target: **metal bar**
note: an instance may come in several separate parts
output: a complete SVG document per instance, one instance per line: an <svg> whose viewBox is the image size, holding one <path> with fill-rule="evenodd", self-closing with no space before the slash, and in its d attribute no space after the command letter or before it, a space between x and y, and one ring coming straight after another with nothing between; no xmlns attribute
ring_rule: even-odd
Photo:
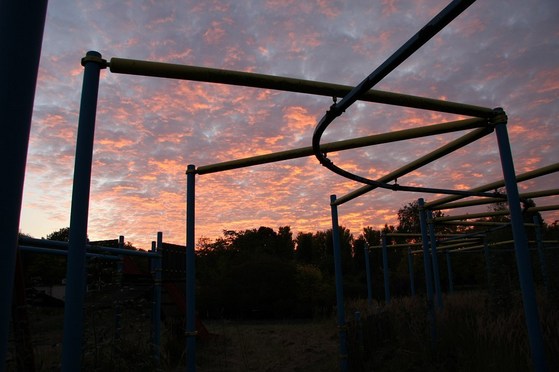
<svg viewBox="0 0 559 372"><path fill-rule="evenodd" d="M427 218L427 226L429 230L430 238L431 256L434 278L434 287L436 296L437 304L438 309L441 310L443 307L442 293L442 289L440 277L440 272L437 251L437 243L435 235L435 231L434 227L432 211L428 209L425 211Z"/></svg>
<svg viewBox="0 0 559 372"><path fill-rule="evenodd" d="M62 361L62 372L69 372L81 370L81 364L83 333L83 313L86 283L85 255L86 251L89 202L96 110L99 85L100 71L104 67L100 53L90 51L82 61L84 68L84 74L78 128L70 222L69 250L67 264Z"/></svg>
<svg viewBox="0 0 559 372"><path fill-rule="evenodd" d="M396 248L414 246L422 246L422 245L421 241L420 243L408 243L390 244L389 247L392 248ZM378 245L380 246L370 246L369 248L370 250L375 249L381 249L382 247L382 245ZM387 236L389 236L388 233Z"/></svg>
<svg viewBox="0 0 559 372"><path fill-rule="evenodd" d="M414 271L413 264L413 256L411 252L411 248L409 246L408 248L408 266L410 282L410 293L412 297L415 297L416 292L415 291Z"/></svg>
<svg viewBox="0 0 559 372"><path fill-rule="evenodd" d="M386 236L384 233L381 235L382 247L383 269L384 288L385 296L385 303L388 304L390 303L390 271L388 262L387 241Z"/></svg>
<svg viewBox="0 0 559 372"><path fill-rule="evenodd" d="M449 209L465 207L481 205L490 204L503 201L499 198L483 198L485 199L470 200L452 203L448 203L438 207L437 209ZM544 197L548 196L559 195L559 189L551 189L549 190L544 190L532 192L523 193L519 194L520 200L526 199L530 199L540 197Z"/></svg>
<svg viewBox="0 0 559 372"><path fill-rule="evenodd" d="M119 58L111 58L109 65L111 72L115 73L175 79L224 84L309 94L331 97L344 97L354 88L350 86L292 78L254 73L184 65ZM492 113L492 109L483 107L410 95L374 90L368 90L359 99L363 101L451 113L455 114L478 117L489 117Z"/></svg>
<svg viewBox="0 0 559 372"><path fill-rule="evenodd" d="M195 372L196 368L196 340L195 305L195 292L196 288L195 281L195 175L195 165L188 165L186 173L187 177L186 202L186 295L186 322L185 326L186 344L186 360L188 372Z"/></svg>
<svg viewBox="0 0 559 372"><path fill-rule="evenodd" d="M478 240L483 238L487 233L497 231L507 227L510 224L500 224L496 227L482 231L479 231L466 234L459 235L452 237L448 237L447 239L440 241L441 244L445 244L450 241L455 241L465 239L469 239L474 238L474 240Z"/></svg>
<svg viewBox="0 0 559 372"><path fill-rule="evenodd" d="M483 247L482 245L484 255L486 270L486 276L489 293L490 297L494 296L493 295L493 280L491 275L492 265L491 258L489 250L489 244L487 236L485 236L483 242ZM492 298L490 298L491 301L495 300Z"/></svg>
<svg viewBox="0 0 559 372"><path fill-rule="evenodd" d="M161 345L161 311L162 289L162 257L161 257L163 245L163 237L162 232L158 232L156 246L152 250L159 255L158 257L152 260L154 263L154 306L153 311L154 315L153 317L154 335L153 339L154 351L153 349L155 362L157 367L160 367Z"/></svg>
<svg viewBox="0 0 559 372"><path fill-rule="evenodd" d="M4 367L7 356L14 282L16 268L17 242L19 230L26 164L33 109L47 6L47 0L29 1L0 1L0 49L2 53L0 60L0 113L1 117L0 154L2 161L2 182L0 182L0 203L2 210L0 217L0 240L2 244L0 248L0 365Z"/></svg>
<svg viewBox="0 0 559 372"><path fill-rule="evenodd" d="M365 263L366 275L367 289L367 293L368 305L371 306L372 304L372 281L370 263L370 257L369 252L368 245L365 241L364 250L364 255Z"/></svg>
<svg viewBox="0 0 559 372"><path fill-rule="evenodd" d="M439 247L443 250L447 250L451 248L462 247L474 244L478 244L480 242L476 240L477 241L464 242L453 244L452 244L441 246Z"/></svg>
<svg viewBox="0 0 559 372"><path fill-rule="evenodd" d="M55 255L62 256L68 256L68 250L62 250L43 248L31 246L23 245L19 245L18 248L19 250L32 253L45 254ZM86 258L96 258L112 261L117 261L120 259L115 256L99 254L91 253L86 253Z"/></svg>
<svg viewBox="0 0 559 372"><path fill-rule="evenodd" d="M501 222L477 221L437 221L437 223L447 225L469 226L507 226L510 224L508 223Z"/></svg>
<svg viewBox="0 0 559 372"><path fill-rule="evenodd" d="M446 253L447 272L448 278L448 292L452 294L454 292L453 279L453 275L451 259L450 251L447 250L445 253Z"/></svg>
<svg viewBox="0 0 559 372"><path fill-rule="evenodd" d="M330 198L332 225L332 237L335 275L336 300L337 312L338 334L339 334L340 370L344 372L348 372L347 330L346 326L344 302L343 279L341 251L341 246L339 233L338 212L336 204L335 206L336 195L331 195Z"/></svg>
<svg viewBox="0 0 559 372"><path fill-rule="evenodd" d="M473 130L473 131L445 145L438 149L433 151L398 169L378 179L378 182L387 183L395 180L423 166L475 141L490 133L493 129L483 128ZM337 204L342 204L377 188L377 186L371 185L366 185L337 199Z"/></svg>
<svg viewBox="0 0 559 372"><path fill-rule="evenodd" d="M452 216L443 216L434 218L435 222L471 219L487 217L499 216L504 215L508 215L511 213L507 210L501 210L497 211L484 212L468 214ZM523 210L527 213L555 210L559 209L559 205L550 205L546 206L531 207Z"/></svg>
<svg viewBox="0 0 559 372"><path fill-rule="evenodd" d="M313 152L318 161L324 166L335 173L349 179L367 184L376 184L378 186L386 186L372 180L356 175L337 166L325 156L327 155L320 151L320 143L322 135L331 123L356 101L359 97L378 83L435 35L469 6L475 1L473 0L455 0L446 7L424 27L404 44L383 63L368 76L357 86L350 91L341 101L332 105L319 122L315 128L312 138L312 142Z"/></svg>
<svg viewBox="0 0 559 372"><path fill-rule="evenodd" d="M516 176L516 182L521 182L546 175L554 173L559 171L559 163L555 163L547 166L530 171ZM426 203L427 208L435 209L435 205L439 209L444 209L444 205L454 201L462 198L458 196L449 196L443 198ZM491 183L474 188L472 191L483 192L491 190L495 190L501 188L505 186L505 180L500 180Z"/></svg>
<svg viewBox="0 0 559 372"><path fill-rule="evenodd" d="M547 362L537 306L530 255L528 249L528 241L524 228L517 182L514 169L514 165L507 128L506 129L507 119L503 109L496 109L497 117L496 119L497 123L495 129L499 150L504 180L507 193L508 205L511 217L511 223L513 235L515 242L515 251L524 308L526 325L527 325L528 333L533 365L536 372L543 372L548 370Z"/></svg>
<svg viewBox="0 0 559 372"><path fill-rule="evenodd" d="M321 151L326 153L382 144L434 135L478 128L483 127L487 127L487 120L484 119L474 118L426 126L379 134L346 140L323 144L321 146ZM246 167L299 158L313 155L313 150L311 146L240 159L198 167L197 173L201 175Z"/></svg>
<svg viewBox="0 0 559 372"><path fill-rule="evenodd" d="M543 286L546 291L549 289L548 280L547 268L544 249L543 244L543 236L541 226L542 225L541 216L537 215L533 215L533 220L535 227L535 232L537 252L539 260Z"/></svg>
<svg viewBox="0 0 559 372"><path fill-rule="evenodd" d="M85 249L89 250L106 252L114 254L134 256L149 257L155 258L158 257L158 253L152 253L148 251L119 248L100 246L95 245L87 244ZM69 245L69 242L62 241L58 241L43 239L39 239L27 237L20 237L18 242L25 244L33 246L51 248L57 248L68 249ZM120 244L120 236L119 238L119 247L123 247L125 243ZM123 235L121 238L124 239Z"/></svg>
<svg viewBox="0 0 559 372"><path fill-rule="evenodd" d="M123 255L118 255L119 260L117 263L117 282L119 290L119 296L116 300L115 313L115 340L119 340L121 336L122 326L122 310L123 282L123 268L124 270ZM118 245L119 249L124 249L125 239L124 235L120 235L118 239Z"/></svg>
<svg viewBox="0 0 559 372"><path fill-rule="evenodd" d="M431 344L432 346L436 345L437 336L436 329L436 317L434 307L433 280L432 273L431 261L429 258L430 253L429 248L429 243L427 229L427 218L424 206L424 199L418 199L420 225L422 237L422 245L426 290L427 294L428 316L430 325L431 337Z"/></svg>

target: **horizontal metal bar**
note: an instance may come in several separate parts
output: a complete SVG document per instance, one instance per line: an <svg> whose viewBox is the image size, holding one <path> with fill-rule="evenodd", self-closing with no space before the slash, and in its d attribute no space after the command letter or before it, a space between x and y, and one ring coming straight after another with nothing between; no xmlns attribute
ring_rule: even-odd
<svg viewBox="0 0 559 372"><path fill-rule="evenodd" d="M434 135L478 128L487 126L487 121L484 119L475 118L437 124L368 136L352 139L328 143L321 145L321 150L326 153L382 144ZM302 148L261 155L198 167L195 172L201 175L252 166L304 157L313 155L313 148L310 146Z"/></svg>
<svg viewBox="0 0 559 372"><path fill-rule="evenodd" d="M443 205L438 206L438 209L451 209L465 207L490 204L504 201L500 198L485 198L483 199L461 201L452 203L448 203ZM520 199L529 199L548 196L559 195L559 189L551 189L547 190L523 193L519 194Z"/></svg>
<svg viewBox="0 0 559 372"><path fill-rule="evenodd" d="M553 173L559 171L559 163L555 163L550 165L521 174L517 175L516 178L517 182L521 182ZM443 198L426 203L425 207L430 209L434 209L435 205L439 209L444 209L443 206L447 203L452 202L461 199L461 196L448 196ZM496 190L505 186L504 180L500 180L488 184L477 187L470 191L474 191L485 192L491 190Z"/></svg>
<svg viewBox="0 0 559 372"><path fill-rule="evenodd" d="M452 216L444 216L433 218L434 222L460 220L489 217L506 215L510 214L508 210L498 210L500 211L495 211L476 213L460 215ZM549 205L547 206L540 206L527 208L523 211L527 213L546 211L555 210L559 210L559 205Z"/></svg>
<svg viewBox="0 0 559 372"><path fill-rule="evenodd" d="M420 158L378 179L379 182L387 183L395 180L417 169L454 151L485 136L491 132L492 128L481 128L473 131ZM342 204L377 188L377 186L371 185L366 185L341 197L336 200L335 204Z"/></svg>
<svg viewBox="0 0 559 372"><path fill-rule="evenodd" d="M166 78L224 84L310 94L331 97L345 97L354 87L343 85L270 75L194 66L119 58L111 58L109 65L110 72L115 73ZM492 115L493 110L489 108L404 94L387 92L376 90L368 90L358 100L420 109L431 110L462 115L487 118Z"/></svg>
<svg viewBox="0 0 559 372"><path fill-rule="evenodd" d="M510 223L508 222L500 222L478 221L471 221L467 222L463 221L437 221L437 224L447 225L468 226L495 226L510 225Z"/></svg>
<svg viewBox="0 0 559 372"><path fill-rule="evenodd" d="M483 244L479 245L478 245L461 248L452 250L449 250L450 253L455 253L464 252L472 250L484 248L486 246ZM507 240L509 241L505 241L487 244L489 248L501 245L505 245L512 244L515 242L512 240ZM412 253L422 253L421 249L416 251L412 251ZM532 242L529 243L533 243L533 240Z"/></svg>
<svg viewBox="0 0 559 372"><path fill-rule="evenodd" d="M18 247L21 251L33 253L66 256L68 255L68 251L64 250L48 248L43 248L24 245L19 245ZM91 253L86 253L86 258L100 258L105 260L118 261L122 259L117 256L111 255L107 255Z"/></svg>
<svg viewBox="0 0 559 372"><path fill-rule="evenodd" d="M395 244L387 245L387 248L403 248L415 246L420 246L423 244L421 243L397 243L399 244ZM382 249L383 246L381 245L377 245L375 246L371 246L370 245L369 250L378 249Z"/></svg>
<svg viewBox="0 0 559 372"><path fill-rule="evenodd" d="M151 252L140 250L133 250L109 247L98 246L94 245L86 245L86 250L91 250L108 252L113 254L117 254L133 256L153 257L154 258L160 257L160 254L156 252ZM19 240L20 244L37 247L56 248L68 249L68 242L61 241L57 241L45 239L39 239L27 237L20 237Z"/></svg>
<svg viewBox="0 0 559 372"><path fill-rule="evenodd" d="M449 244L443 244L437 245L437 249L444 250L456 247L463 247L468 246L479 243L479 239L476 239L472 241L466 241L457 243Z"/></svg>

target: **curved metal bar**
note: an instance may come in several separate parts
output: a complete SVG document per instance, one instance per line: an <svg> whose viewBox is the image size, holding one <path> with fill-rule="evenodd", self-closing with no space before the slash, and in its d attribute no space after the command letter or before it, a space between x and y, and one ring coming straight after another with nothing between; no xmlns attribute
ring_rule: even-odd
<svg viewBox="0 0 559 372"><path fill-rule="evenodd" d="M337 174L356 181L388 189L393 189L393 186L385 183L372 180L353 174L334 165L321 150L320 141L323 134L327 127L362 95L369 90L409 57L475 1L473 0L455 0L445 8L427 24L357 86L353 89L338 103L333 104L319 122L313 134L312 142L312 146L314 154L321 164Z"/></svg>
<svg viewBox="0 0 559 372"><path fill-rule="evenodd" d="M337 204L342 204L378 187L389 186L383 188L389 188L393 190L429 192L450 194L451 192L464 195L467 193L471 196L473 190L467 191L459 191L437 189L419 188L406 187L397 185L397 187L386 183L392 181L409 173L464 146L477 140L492 132L492 127L488 127L477 129L465 135L450 142L444 146L431 152L420 158L382 177L378 180L382 185L370 183L368 179L362 178L357 181L368 184L363 187L341 197L336 200ZM478 194L475 196L485 196L498 197L498 194L494 193L490 194ZM347 172L350 177L355 175Z"/></svg>

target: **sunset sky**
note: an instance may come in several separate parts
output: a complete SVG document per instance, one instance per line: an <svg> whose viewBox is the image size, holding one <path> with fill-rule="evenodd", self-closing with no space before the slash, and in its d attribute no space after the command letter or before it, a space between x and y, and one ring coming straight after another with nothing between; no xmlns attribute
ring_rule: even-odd
<svg viewBox="0 0 559 372"><path fill-rule="evenodd" d="M20 231L40 238L69 224L74 158L83 69L79 62L88 50L97 50L107 59L119 57L252 72L351 85L359 83L449 3L441 0L330 1L326 0L208 1L117 1L50 0L48 8L27 165ZM245 157L309 146L314 128L332 102L332 98L241 87L116 74L102 70L97 118L88 236L91 240L112 239L122 235L139 248L147 248L161 230L165 241L182 245L185 240L185 171L188 164L199 166ZM559 3L555 0L479 0L374 88L506 110L517 174L558 162L559 71ZM274 228L289 225L296 234L330 228L329 194L341 196L362 186L331 173L310 157L197 177L197 237L217 238L224 229L242 230L266 226ZM502 179L495 133L398 180L399 184L443 188L466 189ZM323 143L462 119L457 116L372 103L356 103L326 130ZM352 172L376 179L465 133L458 133L342 152L328 156ZM421 196L428 202L438 195L375 190L339 207L340 223L357 235L365 226L379 227L396 223L397 209ZM558 173L520 184L521 192L557 188ZM559 204L559 197L536 198L537 205ZM542 213L548 224L559 219L558 211Z"/></svg>

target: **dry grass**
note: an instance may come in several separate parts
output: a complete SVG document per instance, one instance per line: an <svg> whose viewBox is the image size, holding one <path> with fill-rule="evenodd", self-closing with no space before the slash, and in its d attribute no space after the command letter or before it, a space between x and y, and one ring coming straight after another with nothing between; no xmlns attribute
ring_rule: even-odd
<svg viewBox="0 0 559 372"><path fill-rule="evenodd" d="M210 332L214 333L215 337L201 346L198 350L197 359L198 370L203 371L334 371L338 369L338 341L336 324L333 319L317 321L236 322L224 321L215 321L206 324Z"/></svg>

